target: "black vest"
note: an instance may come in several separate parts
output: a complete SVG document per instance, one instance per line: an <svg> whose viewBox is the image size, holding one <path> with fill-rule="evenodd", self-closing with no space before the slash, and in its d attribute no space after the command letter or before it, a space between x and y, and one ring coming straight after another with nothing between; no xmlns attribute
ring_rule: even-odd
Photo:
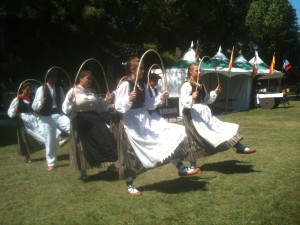
<svg viewBox="0 0 300 225"><path fill-rule="evenodd" d="M62 106L60 89L58 85L55 85L55 90L56 98L53 100L56 101L57 108L53 111L52 107L52 103L53 101L52 97L50 93L50 91L47 84L45 85L44 86L44 94L45 100L44 104L41 109L39 113L44 116L48 116L54 113L58 113L62 112Z"/></svg>
<svg viewBox="0 0 300 225"><path fill-rule="evenodd" d="M27 104L23 101L27 99L22 98L18 98L19 100L18 106L17 113L28 113L32 111L31 106L32 104L31 103Z"/></svg>
<svg viewBox="0 0 300 225"><path fill-rule="evenodd" d="M198 89L200 88L197 89L198 95L196 99L195 98L195 103L203 103L204 101L204 97L205 99L206 93L204 87L205 86L201 83L199 84L202 84L202 90ZM190 83L190 84L192 87L192 91L191 96L192 94L192 93L196 91L196 85Z"/></svg>
<svg viewBox="0 0 300 225"><path fill-rule="evenodd" d="M133 102L131 109L143 108L142 107L144 106L145 98L145 91L144 87L145 87L143 82L139 81L138 82L135 90L136 92L136 98ZM131 80L127 80L130 86L130 92L132 92L134 87L135 82Z"/></svg>

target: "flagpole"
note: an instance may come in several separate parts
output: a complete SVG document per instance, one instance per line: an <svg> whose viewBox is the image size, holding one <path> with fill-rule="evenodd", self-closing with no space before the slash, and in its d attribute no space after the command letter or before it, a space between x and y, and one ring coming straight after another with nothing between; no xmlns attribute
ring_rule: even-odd
<svg viewBox="0 0 300 225"><path fill-rule="evenodd" d="M228 111L228 94L230 86L230 79L229 81L230 77L231 69L233 66L233 62L234 46L233 46L230 59L228 69L228 76L227 83L226 98L226 105L225 110L226 108L226 114Z"/></svg>

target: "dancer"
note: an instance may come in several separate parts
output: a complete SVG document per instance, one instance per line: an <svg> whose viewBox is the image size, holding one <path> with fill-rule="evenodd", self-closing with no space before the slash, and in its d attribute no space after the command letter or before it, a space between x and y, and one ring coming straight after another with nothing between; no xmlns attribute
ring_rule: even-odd
<svg viewBox="0 0 300 225"><path fill-rule="evenodd" d="M251 149L240 143L242 136L237 133L239 126L238 124L223 122L213 116L210 109L207 105L214 102L221 91L220 85L217 86L215 90L208 93L204 85L201 83L197 85L198 69L198 63L194 63L189 66L187 76L187 81L182 85L181 90L180 103L183 109L183 123L186 127L186 131L190 144L191 148L200 148L202 152L203 157L227 150L233 147L235 148L237 153L246 154L256 153L256 149Z"/></svg>
<svg viewBox="0 0 300 225"><path fill-rule="evenodd" d="M53 70L48 73L46 77L46 81L45 85L38 88L32 105L33 110L34 110L39 114L44 127L45 146L46 154L47 167L48 171L52 171L56 167L58 166L57 158L56 141L56 132L57 128L70 135L70 121L68 117L62 113L62 103L64 100L65 96L62 89L57 82L57 71Z"/></svg>
<svg viewBox="0 0 300 225"><path fill-rule="evenodd" d="M29 82L24 82L20 88L21 92L17 97L13 99L8 110L8 116L12 118L17 118L17 136L19 147L19 154L24 157L25 163L32 163L30 155L37 151L44 149L44 144L43 129L42 124L37 114L33 111L31 107L32 103L32 84Z"/></svg>
<svg viewBox="0 0 300 225"><path fill-rule="evenodd" d="M111 162L117 161L117 144L115 139L110 131L104 122L103 118L100 116L100 112L107 111L110 105L105 99L99 99L91 88L92 80L92 72L88 70L82 70L79 76L80 80L78 84L76 84L74 88L70 89L63 104L63 111L70 116L71 120L71 155L70 153L71 168L77 169L81 171L81 179L86 182L89 178L86 172L86 170L94 167L113 164Z"/></svg>
<svg viewBox="0 0 300 225"><path fill-rule="evenodd" d="M148 168L152 168L165 162L169 159L172 159L172 163L178 168L178 174L181 176L187 176L199 173L199 168L192 169L184 165L180 159L184 159L189 154L190 150L187 146L187 141L184 127L176 124L162 125L157 122L152 123L152 118L147 110L154 110L158 105L163 103L168 97L168 92L166 91L157 96L150 96L148 91L146 91L146 85L141 80L144 71L142 66L137 74L137 68L141 59L134 57L128 60L126 67L126 71L127 78L119 86L116 92L115 108L122 116L119 125L118 144L119 166L119 177L126 180L128 194L133 195L141 195L141 193L133 184L133 180L137 174ZM138 82L134 90L134 88L136 78Z"/></svg>
<svg viewBox="0 0 300 225"><path fill-rule="evenodd" d="M20 87L20 92L17 97L13 99L8 110L8 117L17 119L17 136L19 147L19 154L24 157L24 161L27 163L32 163L30 155L40 150L44 149L45 141L43 124L38 114L32 110L32 104L33 99L32 88L32 83L26 80ZM58 130L57 131L56 141L61 147L63 143L64 144L66 139L59 141L61 139L60 135L62 131Z"/></svg>

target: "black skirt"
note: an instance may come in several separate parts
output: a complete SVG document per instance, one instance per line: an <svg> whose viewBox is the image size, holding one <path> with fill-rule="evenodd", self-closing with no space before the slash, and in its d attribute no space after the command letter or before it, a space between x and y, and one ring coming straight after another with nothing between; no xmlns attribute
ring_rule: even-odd
<svg viewBox="0 0 300 225"><path fill-rule="evenodd" d="M104 122L101 116L96 112L80 112L73 115L71 119L71 146L72 148L70 158L71 163L71 167L77 169L81 170L85 170L91 168L101 166L106 163L108 165L118 160L117 151L117 144L115 139L110 131Z"/></svg>
<svg viewBox="0 0 300 225"><path fill-rule="evenodd" d="M17 119L17 136L19 147L18 153L23 156L28 156L36 152L44 149L44 144L42 144L35 140L26 130L23 120L19 117Z"/></svg>

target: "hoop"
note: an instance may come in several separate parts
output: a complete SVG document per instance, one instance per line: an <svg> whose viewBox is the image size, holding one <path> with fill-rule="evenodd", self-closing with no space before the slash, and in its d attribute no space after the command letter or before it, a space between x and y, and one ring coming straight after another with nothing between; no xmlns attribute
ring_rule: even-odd
<svg viewBox="0 0 300 225"><path fill-rule="evenodd" d="M123 80L127 78L127 76L123 76L119 81L117 86L116 89L117 90L120 85L123 81Z"/></svg>
<svg viewBox="0 0 300 225"><path fill-rule="evenodd" d="M87 62L92 60L96 62L97 62L97 63L102 70L103 75L104 77L107 90L107 92L110 92L106 77L106 75L104 69L102 65L97 59L93 58L88 58L90 59L85 60L81 65L79 69L75 78L74 83L75 84L79 74L81 72L82 68L86 62L87 64ZM100 88L97 82L95 82L99 90L99 94L101 94L100 92ZM94 80L96 81L95 78Z"/></svg>
<svg viewBox="0 0 300 225"><path fill-rule="evenodd" d="M150 78L149 76L152 69L152 68L156 66L157 67L162 70L162 68L157 64L153 64L149 69L147 75L147 88L149 86L149 82ZM165 83L165 80L164 81Z"/></svg>
<svg viewBox="0 0 300 225"><path fill-rule="evenodd" d="M201 59L201 60L198 67L197 83L196 88L197 90L199 83L199 78L201 70L201 65L205 57L206 58L210 58L208 59L212 58L208 56L203 56Z"/></svg>
<svg viewBox="0 0 300 225"><path fill-rule="evenodd" d="M162 70L161 68L164 77L165 85L165 91L167 91L167 82L164 66L163 62L161 57L157 51L153 49L150 49L146 51L142 56L139 63L137 70L135 83L134 88L133 90L135 91L137 83L138 74L140 67L141 64L144 57L147 53L152 52L157 53L155 54L159 57L161 64Z"/></svg>
<svg viewBox="0 0 300 225"><path fill-rule="evenodd" d="M44 82L44 86L46 84L48 75L52 69L58 69L64 72L68 79L70 87L72 86L71 80L69 74L63 69L60 67L54 66L49 69L48 70L45 76Z"/></svg>
<svg viewBox="0 0 300 225"><path fill-rule="evenodd" d="M21 83L19 86L17 93L18 96L20 94L20 90L23 84L30 81L34 81L40 84L41 85L43 85L42 82L39 81L35 79L27 79L22 82Z"/></svg>
<svg viewBox="0 0 300 225"><path fill-rule="evenodd" d="M217 75L218 85L220 85L219 76L217 67L215 67L215 70Z"/></svg>

